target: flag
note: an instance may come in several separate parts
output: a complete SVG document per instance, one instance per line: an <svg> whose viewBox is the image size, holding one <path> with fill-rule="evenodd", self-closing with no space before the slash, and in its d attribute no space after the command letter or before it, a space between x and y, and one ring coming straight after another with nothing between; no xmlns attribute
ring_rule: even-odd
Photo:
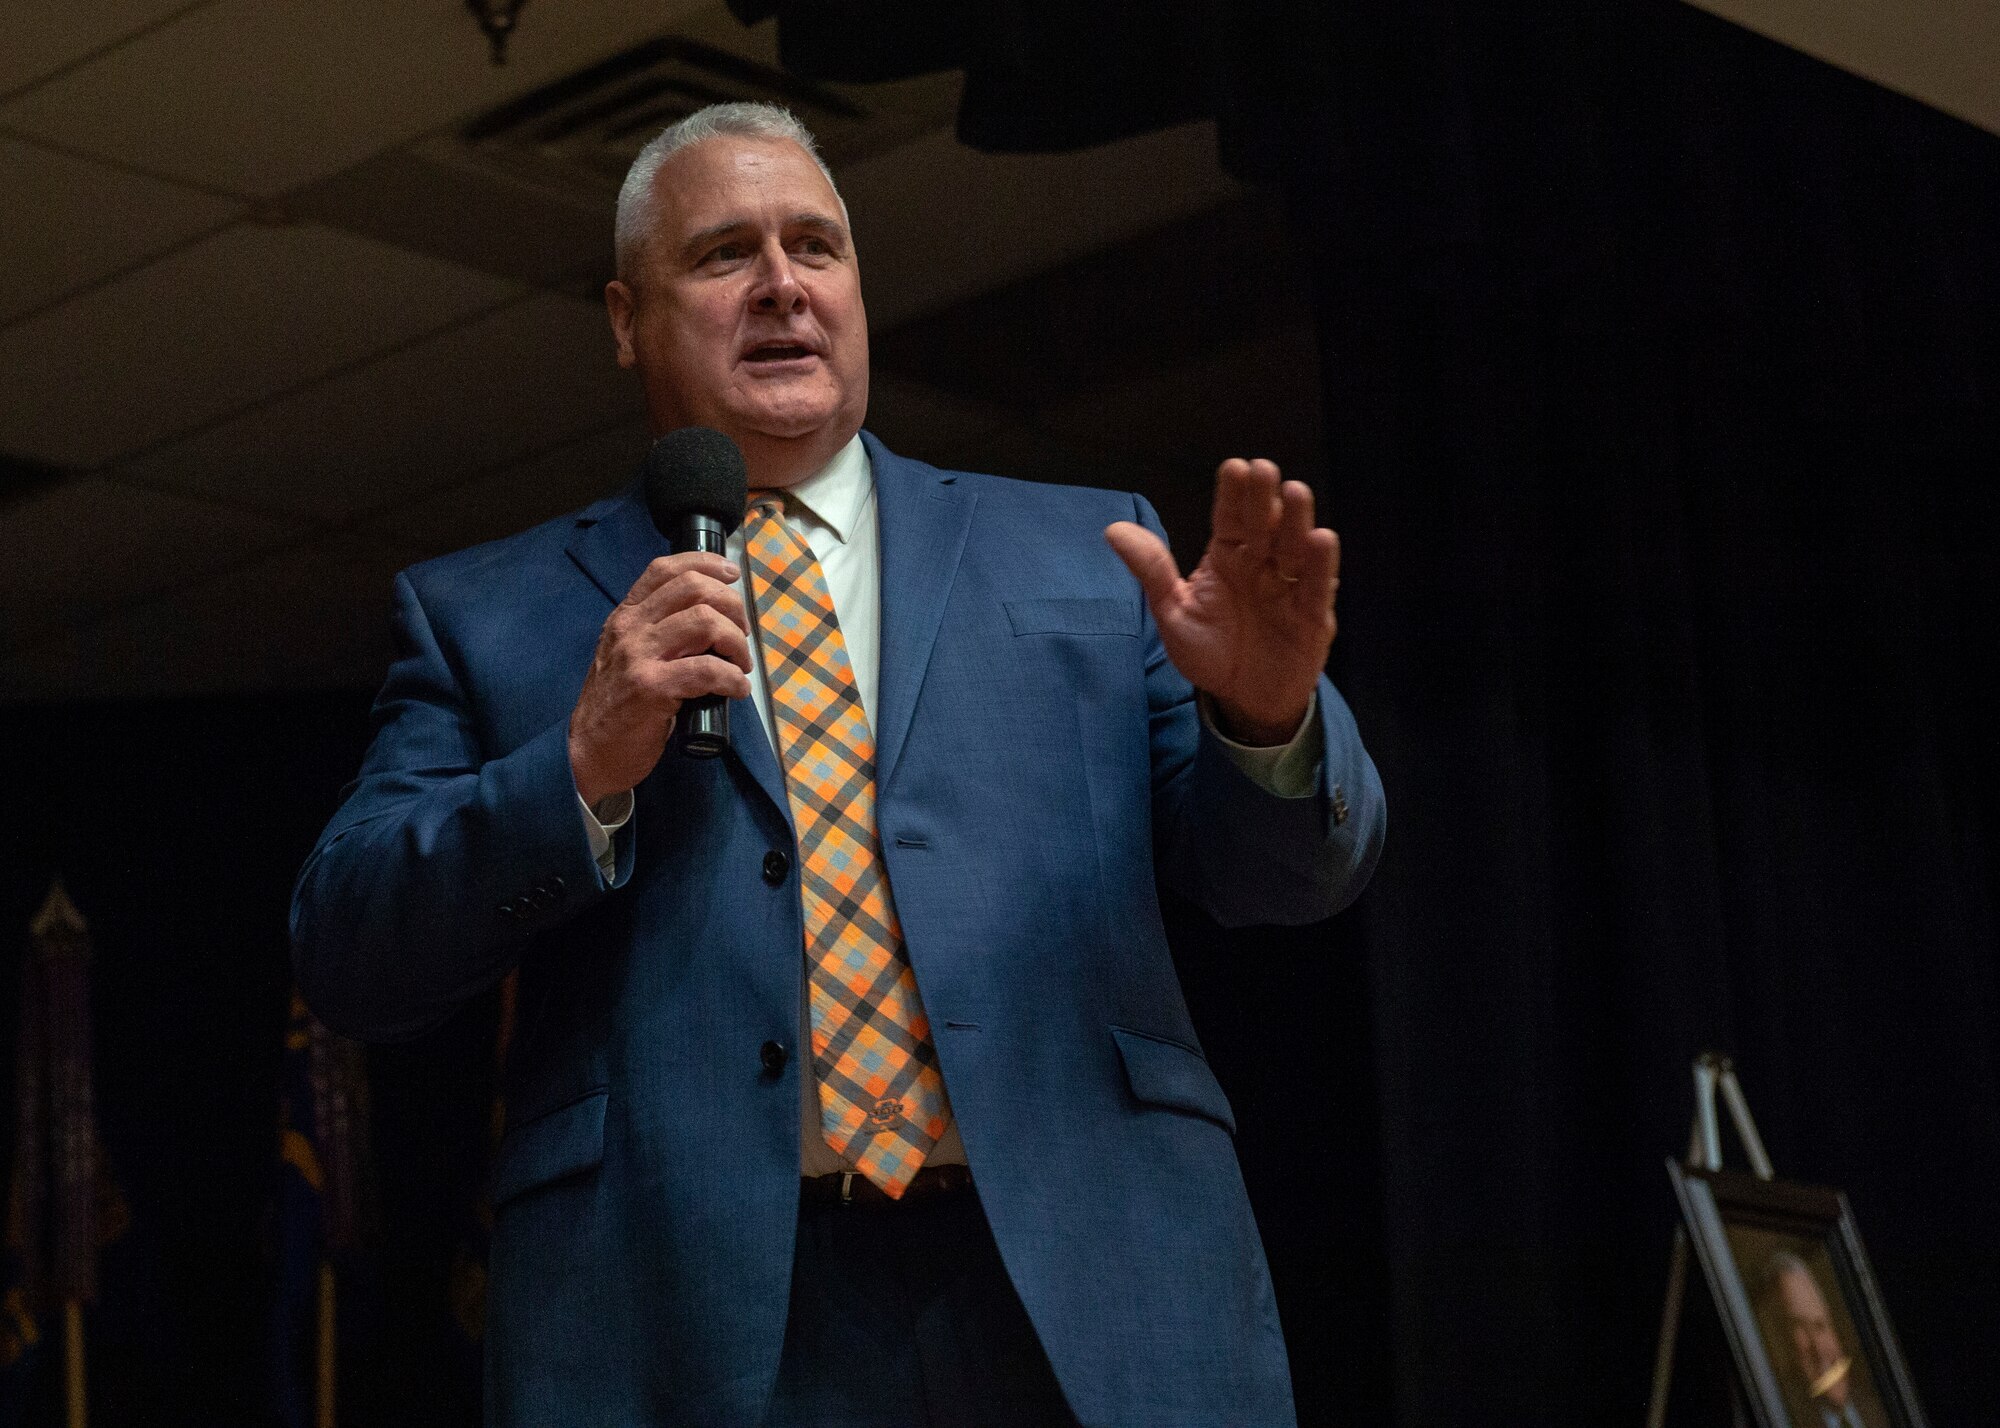
<svg viewBox="0 0 2000 1428"><path fill-rule="evenodd" d="M23 963L17 1048L15 1153L8 1197L4 1251L0 1251L0 1421L14 1421L27 1399L65 1302L89 1305L97 1298L99 1250L129 1228L130 1212L107 1168L95 1120L90 1005L91 947L87 925L58 879L30 924L32 947Z"/></svg>
<svg viewBox="0 0 2000 1428"><path fill-rule="evenodd" d="M504 1071L517 1020L519 969L510 971L501 985L494 1049L494 1080L487 1121L487 1174L480 1180L480 1189L462 1212L448 1288L462 1379L469 1385L468 1397L475 1402L482 1375L488 1259L494 1215L489 1193L492 1167L505 1129Z"/></svg>
<svg viewBox="0 0 2000 1428"><path fill-rule="evenodd" d="M272 1319L273 1395L279 1418L289 1428L330 1421L334 1306L329 1271L358 1271L372 1216L373 1190L368 1144L368 1102L364 1052L357 1043L335 1036L316 1020L295 990L292 997L282 1064L278 1146L278 1272Z"/></svg>

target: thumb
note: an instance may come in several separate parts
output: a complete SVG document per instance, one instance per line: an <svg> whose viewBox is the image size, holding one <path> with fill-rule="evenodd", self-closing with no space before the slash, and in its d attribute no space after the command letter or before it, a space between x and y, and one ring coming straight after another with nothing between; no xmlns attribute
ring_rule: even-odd
<svg viewBox="0 0 2000 1428"><path fill-rule="evenodd" d="M1180 581L1178 567L1167 545L1149 529L1132 522L1116 522L1106 528L1105 536L1112 549L1140 583L1157 620L1164 605L1176 594Z"/></svg>

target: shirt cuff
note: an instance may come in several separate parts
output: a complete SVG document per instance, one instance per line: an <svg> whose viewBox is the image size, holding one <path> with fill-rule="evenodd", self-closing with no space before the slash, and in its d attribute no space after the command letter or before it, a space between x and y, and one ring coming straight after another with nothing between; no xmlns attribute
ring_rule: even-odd
<svg viewBox="0 0 2000 1428"><path fill-rule="evenodd" d="M1315 690L1300 724L1287 744L1276 746L1249 746L1237 742L1221 732L1206 693L1196 694L1203 726L1213 736L1236 767L1262 789L1279 797L1293 799L1310 797L1316 789L1324 753L1324 737L1319 716L1318 696Z"/></svg>
<svg viewBox="0 0 2000 1428"><path fill-rule="evenodd" d="M613 843L614 835L628 823L634 811L635 802L633 792L628 790L604 799L594 808L584 801L580 792L577 798L593 858L607 885L615 885L617 857Z"/></svg>

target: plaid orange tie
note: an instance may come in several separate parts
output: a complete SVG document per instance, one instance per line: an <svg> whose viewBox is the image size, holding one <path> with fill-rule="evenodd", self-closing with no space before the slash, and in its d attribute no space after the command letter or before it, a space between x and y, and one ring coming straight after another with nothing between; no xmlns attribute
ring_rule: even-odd
<svg viewBox="0 0 2000 1428"><path fill-rule="evenodd" d="M900 1197L946 1128L949 1107L930 1031L895 914L875 821L874 745L822 570L808 545L782 519L782 492L752 492L744 525L744 555L757 614L759 640L798 841L812 1037L824 1135L830 1146L891 1197Z"/></svg>

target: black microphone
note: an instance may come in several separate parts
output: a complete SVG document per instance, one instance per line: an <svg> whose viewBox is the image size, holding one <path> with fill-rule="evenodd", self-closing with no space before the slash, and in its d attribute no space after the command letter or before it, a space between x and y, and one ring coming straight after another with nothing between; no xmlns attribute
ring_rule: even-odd
<svg viewBox="0 0 2000 1428"><path fill-rule="evenodd" d="M675 430L656 440L644 461L643 476L646 503L654 523L676 553L690 550L724 554L727 538L741 524L748 493L746 462L733 439L713 429L695 426ZM690 757L709 758L720 754L730 741L727 699L720 695L707 695L683 703L675 735L682 751Z"/></svg>

